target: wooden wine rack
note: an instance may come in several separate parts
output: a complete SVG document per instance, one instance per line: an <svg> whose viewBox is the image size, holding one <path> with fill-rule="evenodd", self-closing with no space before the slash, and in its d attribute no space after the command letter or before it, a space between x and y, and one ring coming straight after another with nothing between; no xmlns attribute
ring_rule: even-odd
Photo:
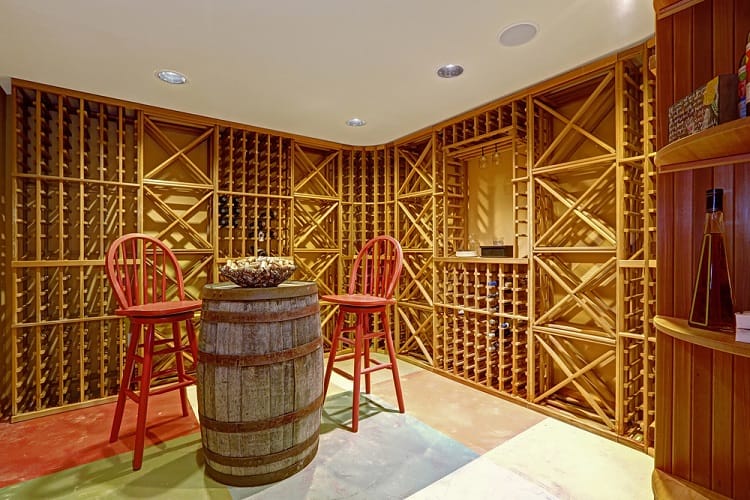
<svg viewBox="0 0 750 500"><path fill-rule="evenodd" d="M292 256L298 268L293 278L316 281L321 294L344 292L353 261L363 242L381 233L396 236L404 248L404 267L391 316L398 354L430 369L645 450L653 447L655 346L653 329L655 282L654 78L648 67L654 45L646 43L386 145L354 148L14 80L11 207L10 318L11 378L8 409L14 421L115 395L123 354L126 323L111 314L116 306L103 271L103 255L109 244L121 234L139 230L163 238L176 252L186 276L189 296L197 298L204 283L220 280L218 269L226 260L248 255ZM512 219L512 258L455 258L455 252L468 246L468 227L476 216L469 204L477 189L469 181L468 166L489 151L508 157L511 171L505 196L512 197L512 212L492 215ZM330 338L337 308L323 305L321 315L324 337Z"/></svg>
<svg viewBox="0 0 750 500"><path fill-rule="evenodd" d="M103 254L109 244L121 234L140 229L136 216L140 196L138 136L141 124L140 115L130 108L39 90L13 87L12 104L15 127L14 136L11 209L13 221L11 275L11 413L15 415L45 412L55 408L115 394L122 361L124 333L122 322L111 315L114 300L103 270Z"/></svg>
<svg viewBox="0 0 750 500"><path fill-rule="evenodd" d="M395 223L396 235L404 250L404 264L401 281L397 292L398 312L396 347L398 353L419 359L431 365L433 361L433 318L434 254L435 240L438 236L435 230L435 207L438 202L434 196L435 184L434 158L437 138L433 132L406 145L396 145L395 150Z"/></svg>
<svg viewBox="0 0 750 500"><path fill-rule="evenodd" d="M344 288L344 279L341 255L343 225L341 207L341 150L311 144L310 146L296 141L293 145L292 164L293 183L292 232L292 249L297 267L295 277L299 279L315 281L321 294L335 294ZM325 304L321 310L321 315L324 338L330 341L336 317L337 308Z"/></svg>
<svg viewBox="0 0 750 500"><path fill-rule="evenodd" d="M525 399L527 393L528 355L528 280L526 259L454 258L436 258L436 265L439 278L437 282L435 308L435 367L467 381L515 397Z"/></svg>
<svg viewBox="0 0 750 500"><path fill-rule="evenodd" d="M647 67L654 45L644 44L608 59L436 126L437 136L416 135L396 144L397 166L419 164L421 186L409 190L418 193L434 192L433 295L434 326L432 344L425 340L424 323L402 322L401 334L422 339L420 353L407 352L440 372L504 396L523 399L545 412L648 451L654 446L654 346L653 324L655 281L654 77ZM514 255L522 259L529 286L521 303L528 309L509 322L517 351L502 346L495 365L487 365L486 313L479 303L467 304L464 300L478 300L476 276L485 276L493 259L454 259L455 251L467 247L467 220L477 214L467 213L467 201L476 188L467 184L467 162L497 148L512 157L512 176ZM427 159L426 146L436 140L432 178L429 165L401 158L401 151L413 151L411 158ZM523 367L524 383L493 374L494 368ZM413 226L429 214L408 210ZM427 258L428 245L406 243ZM401 312L417 297L412 293L398 306ZM415 179L404 175L401 186ZM414 233L418 228L398 228Z"/></svg>
<svg viewBox="0 0 750 500"><path fill-rule="evenodd" d="M291 178L288 174L292 140L270 134L233 128L222 128L219 133L219 172L215 199L211 211L217 214L216 222L217 260L222 263L226 260L251 255L292 256L290 228L291 224L292 193Z"/></svg>

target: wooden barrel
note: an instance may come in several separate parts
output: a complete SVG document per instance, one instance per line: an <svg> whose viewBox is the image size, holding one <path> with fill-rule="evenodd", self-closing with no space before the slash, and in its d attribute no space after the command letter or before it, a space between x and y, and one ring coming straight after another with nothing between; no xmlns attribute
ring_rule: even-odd
<svg viewBox="0 0 750 500"><path fill-rule="evenodd" d="M204 285L197 377L198 406L204 458L208 475L223 483L240 486L252 486L270 483L289 477L303 468L312 460L317 452L323 394L323 356L317 287L315 283L290 281L273 288L252 289L239 287L229 282Z"/></svg>

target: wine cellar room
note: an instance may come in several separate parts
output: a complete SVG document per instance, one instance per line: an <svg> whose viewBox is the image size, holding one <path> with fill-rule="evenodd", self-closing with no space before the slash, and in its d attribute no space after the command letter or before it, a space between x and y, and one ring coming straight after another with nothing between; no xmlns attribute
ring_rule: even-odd
<svg viewBox="0 0 750 500"><path fill-rule="evenodd" d="M150 74L151 94L64 77L14 64L0 48L0 155L3 175L0 337L0 438L13 452L0 459L0 498L47 498L87 496L265 495L281 498L451 498L455 496L534 498L750 498L750 344L750 321L734 314L750 309L750 221L750 120L742 111L743 68L750 68L750 7L743 0L612 0L613 22L641 24L628 41L561 67L480 92L476 68L428 67L435 81L418 85L448 84L448 93L430 94L430 114L413 102L389 89L391 104L383 117L405 125L382 132L373 118L336 133L293 121L337 104L311 91L296 115L292 105L304 86L278 82L290 103L267 114L261 93L248 114L240 95L194 97L191 88L208 89L198 76L173 89ZM108 273L107 252L132 232L155 238L173 254L182 279L165 272L167 300L195 306L173 330L174 315L152 331L153 344L174 342L174 348L143 369L150 343L131 343L136 316L127 316ZM359 260L360 249L381 235L398 242L401 267L392 297L340 321L351 281L374 256ZM272 308L243 325L250 307L217 313L213 306L239 300L225 269L247 257L294 263L294 273L277 288L236 288ZM378 332L363 360L366 383L361 387L325 367L332 351L358 357L362 346L337 342L341 325L358 339L360 321ZM314 291L316 362L303 362L297 336L312 316L286 310L280 294L295 286ZM727 256L719 265L731 283L730 304L715 304L711 280L699 287L708 236L720 238ZM520 23L538 38L501 47L514 64L529 65L556 24ZM257 352L243 352L257 326L295 339L253 366ZM503 28L525 18L517 9L489 34L503 46ZM705 293L708 324L699 324L693 301ZM731 330L709 322L722 306L731 314ZM28 8L9 5L10 17L28 24ZM215 344L221 332L241 335L222 351ZM324 14L299 5L299 17L322 21ZM189 386L163 394L142 388L152 378L154 387ZM707 190L721 189L720 199L707 214ZM299 420L322 415L311 436ZM717 107L716 123L690 117ZM267 388L271 402L251 400ZM341 366L357 372L360 362L342 361ZM674 138L675 123L691 130ZM133 369L139 383L122 381Z"/></svg>

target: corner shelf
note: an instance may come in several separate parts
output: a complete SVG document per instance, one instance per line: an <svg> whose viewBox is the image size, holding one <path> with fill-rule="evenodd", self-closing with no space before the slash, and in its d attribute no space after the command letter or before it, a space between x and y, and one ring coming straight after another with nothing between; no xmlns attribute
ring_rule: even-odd
<svg viewBox="0 0 750 500"><path fill-rule="evenodd" d="M654 323L657 329L666 334L683 341L731 354L746 357L750 357L750 343L739 342L735 340L733 334L694 328L688 325L687 320L663 316L655 316Z"/></svg>
<svg viewBox="0 0 750 500"><path fill-rule="evenodd" d="M688 498L695 499L718 500L730 500L730 498L686 480L658 469L654 469L652 476L652 487L655 498L667 500L672 499L684 499Z"/></svg>
<svg viewBox="0 0 750 500"><path fill-rule="evenodd" d="M678 140L660 149L656 154L655 161L658 171L661 173L750 161L750 117L728 122Z"/></svg>

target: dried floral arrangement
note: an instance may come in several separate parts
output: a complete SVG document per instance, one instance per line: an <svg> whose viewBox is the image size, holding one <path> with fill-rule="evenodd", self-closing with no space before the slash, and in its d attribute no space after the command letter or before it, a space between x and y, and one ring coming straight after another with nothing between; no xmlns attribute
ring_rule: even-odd
<svg viewBox="0 0 750 500"><path fill-rule="evenodd" d="M258 288L275 287L290 277L296 268L292 260L279 257L263 256L256 257L245 257L234 260L228 260L225 265L219 269L221 274L226 277L239 286L249 288Z"/></svg>

